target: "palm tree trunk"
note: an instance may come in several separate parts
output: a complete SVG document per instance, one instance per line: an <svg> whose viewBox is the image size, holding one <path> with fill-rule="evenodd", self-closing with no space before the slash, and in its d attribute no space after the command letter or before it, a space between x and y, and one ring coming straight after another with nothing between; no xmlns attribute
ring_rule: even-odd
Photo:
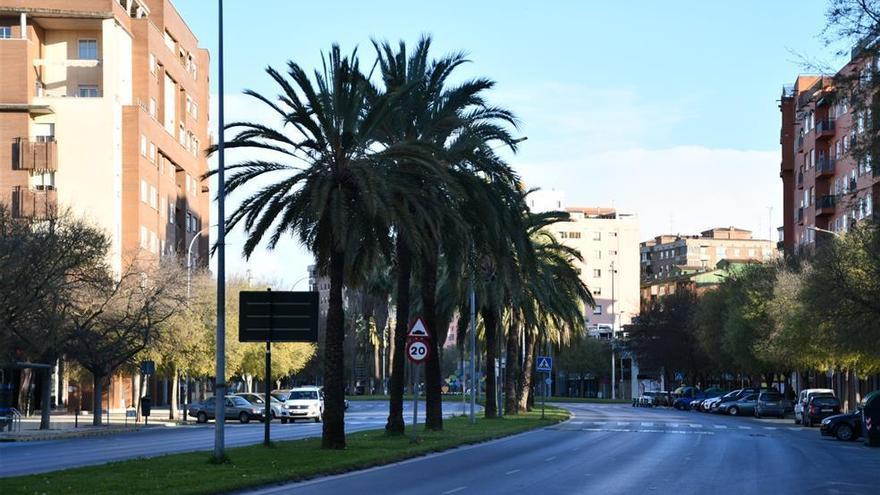
<svg viewBox="0 0 880 495"><path fill-rule="evenodd" d="M345 335L344 322L344 311L342 299L344 267L344 254L334 250L330 258L330 288L325 340L324 383L325 404L323 418L322 449L344 449L346 445L344 418L344 339Z"/></svg>
<svg viewBox="0 0 880 495"><path fill-rule="evenodd" d="M496 351L497 316L494 309L495 308L483 307L481 311L485 327L486 345L486 396L484 414L486 418L497 418L496 390L495 367Z"/></svg>
<svg viewBox="0 0 880 495"><path fill-rule="evenodd" d="M536 340L531 332L526 332L525 338L526 340L525 349L524 364L520 374L521 389L518 399L520 411L528 411L531 403L530 398L532 390L532 385L534 358Z"/></svg>
<svg viewBox="0 0 880 495"><path fill-rule="evenodd" d="M403 435L405 431L405 425L403 417L403 398L405 383L405 342L409 318L409 298L412 263L411 253L405 240L398 238L397 243L397 287L396 318L393 339L392 360L390 385L389 414L386 426L386 433Z"/></svg>
<svg viewBox="0 0 880 495"><path fill-rule="evenodd" d="M518 359L519 353L519 345L520 329L519 325L512 325L508 330L506 342L506 360L504 390L505 390L505 414L518 414L517 387L517 380L519 373L519 363Z"/></svg>
<svg viewBox="0 0 880 495"><path fill-rule="evenodd" d="M431 351L425 366L426 404L426 430L440 431L443 429L442 400L440 359L436 310L437 257L433 256L423 262L422 281L422 288L423 317L431 338L429 344Z"/></svg>

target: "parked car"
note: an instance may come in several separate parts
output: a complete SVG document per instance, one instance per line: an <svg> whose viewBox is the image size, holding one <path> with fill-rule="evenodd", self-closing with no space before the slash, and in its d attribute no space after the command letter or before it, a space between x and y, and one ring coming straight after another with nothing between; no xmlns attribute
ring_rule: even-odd
<svg viewBox="0 0 880 495"><path fill-rule="evenodd" d="M225 419L237 419L242 423L246 424L252 419L262 419L263 410L241 397L231 395L225 397ZM188 410L188 414L196 417L198 423L204 423L211 419L215 419L215 398L211 397L203 402L192 404Z"/></svg>
<svg viewBox="0 0 880 495"><path fill-rule="evenodd" d="M810 399L814 396L827 396L834 397L834 391L831 389L820 389L805 389L800 391L797 401L794 405L794 420L795 424L802 424L804 417L803 412Z"/></svg>
<svg viewBox="0 0 880 495"><path fill-rule="evenodd" d="M853 413L830 416L822 420L820 427L821 436L835 436L838 440L849 441L853 441L861 437L862 410L860 409Z"/></svg>
<svg viewBox="0 0 880 495"><path fill-rule="evenodd" d="M718 409L720 412L734 416L746 414L753 414L757 403L759 393L749 393L734 400L721 403Z"/></svg>
<svg viewBox="0 0 880 495"><path fill-rule="evenodd" d="M778 416L781 420L785 415L785 407L782 394L775 392L766 392L760 392L754 411L755 417L770 416L768 415Z"/></svg>
<svg viewBox="0 0 880 495"><path fill-rule="evenodd" d="M672 399L671 392L667 391L659 391L655 393L653 400L653 406L659 406L668 407L672 405L673 400Z"/></svg>
<svg viewBox="0 0 880 495"><path fill-rule="evenodd" d="M826 395L818 395L810 398L803 410L803 415L802 424L807 427L811 427L816 423L830 416L841 414L841 401L835 397Z"/></svg>
<svg viewBox="0 0 880 495"><path fill-rule="evenodd" d="M282 423L287 423L289 419L289 412L284 408L283 403L273 396L271 398L270 406L271 416L269 420L280 419ZM264 410L265 406L264 394L252 393L238 393L234 395L242 398Z"/></svg>
<svg viewBox="0 0 880 495"><path fill-rule="evenodd" d="M300 387L292 389L276 391L271 394L283 402L285 408L289 414L289 420L294 421L297 419L311 419L316 422L320 422L322 420L324 408L324 400L323 391L318 387Z"/></svg>
<svg viewBox="0 0 880 495"><path fill-rule="evenodd" d="M634 407L653 407L654 392L645 392L641 395L633 398L632 405Z"/></svg>
<svg viewBox="0 0 880 495"><path fill-rule="evenodd" d="M742 389L738 389L727 393L719 397L710 398L706 401L706 410L709 412L718 412L718 408L722 402L726 402L733 401L739 398L743 393Z"/></svg>
<svg viewBox="0 0 880 495"><path fill-rule="evenodd" d="M701 399L705 397L698 387L684 386L676 389L673 394L676 398L672 403L672 407L678 410L689 410L691 402L697 399Z"/></svg>

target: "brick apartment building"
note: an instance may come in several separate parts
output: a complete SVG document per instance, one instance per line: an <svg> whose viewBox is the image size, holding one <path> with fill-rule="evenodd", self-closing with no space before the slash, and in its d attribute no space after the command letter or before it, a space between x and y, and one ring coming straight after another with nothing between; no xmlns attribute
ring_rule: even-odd
<svg viewBox="0 0 880 495"><path fill-rule="evenodd" d="M110 266L120 272L131 258L154 260L161 256L184 255L190 244L208 224L209 198L207 183L199 179L207 170L209 86L208 81L209 57L169 0L0 0L0 199L17 217L39 217L63 207L103 228L111 238ZM193 245L193 256L199 266L208 265L208 235L200 235ZM110 406L119 407L125 398L117 386ZM165 392L159 390L153 398L161 403Z"/></svg>
<svg viewBox="0 0 880 495"><path fill-rule="evenodd" d="M685 288L695 290L717 284L720 278L734 266L744 263L770 261L779 255L773 242L765 239L753 239L751 231L730 227L721 227L707 230L698 235L661 235L640 244L641 264L641 306L643 307L655 299Z"/></svg>
<svg viewBox="0 0 880 495"><path fill-rule="evenodd" d="M784 211L783 242L786 253L795 253L814 245L824 234L813 229L821 229L844 233L857 222L876 215L877 203L876 199L880 193L880 180L869 155L857 161L852 152L872 117L869 112L855 111L852 103L840 94L834 79L839 77L866 79L877 77L876 64L867 64L857 47L852 53L851 61L835 75L799 75L792 86L784 87L780 103L782 157L780 175L783 182Z"/></svg>

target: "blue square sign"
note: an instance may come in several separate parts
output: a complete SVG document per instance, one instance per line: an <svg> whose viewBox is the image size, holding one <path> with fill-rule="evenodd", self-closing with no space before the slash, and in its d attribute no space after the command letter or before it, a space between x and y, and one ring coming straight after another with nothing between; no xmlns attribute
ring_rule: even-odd
<svg viewBox="0 0 880 495"><path fill-rule="evenodd" d="M552 372L552 357L544 356L537 356L536 359L536 372Z"/></svg>

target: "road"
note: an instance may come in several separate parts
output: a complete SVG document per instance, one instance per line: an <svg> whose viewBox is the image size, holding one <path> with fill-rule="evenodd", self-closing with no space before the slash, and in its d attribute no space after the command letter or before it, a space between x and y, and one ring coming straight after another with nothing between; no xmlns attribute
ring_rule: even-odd
<svg viewBox="0 0 880 495"><path fill-rule="evenodd" d="M761 493L854 494L877 494L880 486L880 450L822 437L816 428L808 429L795 426L792 421L722 416L662 409L636 409L626 405L568 404L575 417L567 423L493 442L354 473L265 488L252 493L260 495L294 494L299 495L338 493L443 495L490 494L635 494L648 493L686 495Z"/></svg>
<svg viewBox="0 0 880 495"><path fill-rule="evenodd" d="M139 457L149 457L172 453L213 449L213 421L207 424L173 427L157 427L119 435L51 441L9 443L0 443L0 477L46 472L73 467L98 464ZM346 431L351 432L384 427L387 417L387 401L352 401L349 409L346 413ZM252 422L246 425L227 421L225 431L226 445L230 447L261 443L264 435L263 423ZM321 435L322 423L298 422L291 424L281 424L275 421L271 426L272 440L291 440ZM462 406L456 403L444 408L448 415L461 414ZM412 417L411 401L405 401L404 418L408 423ZM419 407L420 422L424 422L424 402Z"/></svg>

